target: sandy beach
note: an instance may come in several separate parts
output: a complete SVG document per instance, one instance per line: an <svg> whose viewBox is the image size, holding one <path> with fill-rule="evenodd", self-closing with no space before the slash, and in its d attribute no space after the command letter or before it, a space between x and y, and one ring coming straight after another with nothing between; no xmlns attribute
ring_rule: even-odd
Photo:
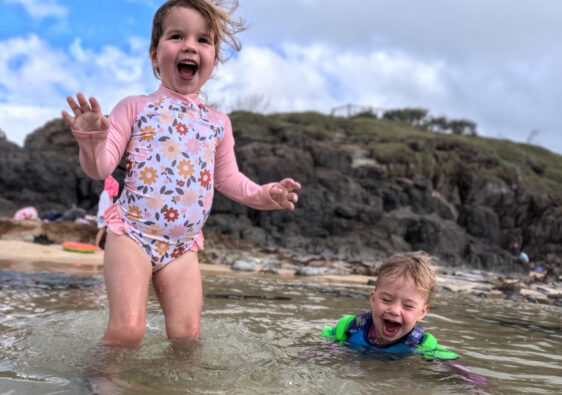
<svg viewBox="0 0 562 395"><path fill-rule="evenodd" d="M453 268L437 267L438 281L438 293L459 293L479 297L515 300L562 306L562 285L558 282L548 282L541 280L542 273L532 273L527 277L508 277L493 273ZM271 262L263 251L214 248L214 243L209 243L204 252L200 254L200 266L203 276L233 276L255 278L266 278L282 281L290 281L354 287L363 292L368 292L372 286L367 284L375 278L364 275L343 274L298 275L296 270L285 268L281 265L275 268L275 274L261 270L266 266L271 267ZM103 274L103 250L92 253L82 253L65 251L59 243L46 245L20 240L0 240L0 269L30 272L63 272L76 275L86 275ZM234 270L230 267L235 260L245 260L255 264L255 269L246 271Z"/></svg>
<svg viewBox="0 0 562 395"><path fill-rule="evenodd" d="M6 270L12 270L32 272L45 271L61 271L71 274L82 275L101 274L103 270L103 251L96 251L92 253L78 253L64 250L60 244L43 245L31 242L16 240L0 240L0 268ZM230 266L222 264L213 264L201 262L200 267L203 275L230 275L254 277L302 280L313 282L365 285L371 277L358 275L344 275L299 276L295 276L294 271L287 269L277 269L277 274L260 273L256 270L252 272L232 270Z"/></svg>

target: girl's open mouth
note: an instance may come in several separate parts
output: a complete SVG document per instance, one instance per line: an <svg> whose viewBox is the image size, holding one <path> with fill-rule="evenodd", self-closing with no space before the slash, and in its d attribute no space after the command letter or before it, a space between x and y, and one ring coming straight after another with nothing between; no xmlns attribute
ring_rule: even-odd
<svg viewBox="0 0 562 395"><path fill-rule="evenodd" d="M181 77L186 78L190 78L194 76L198 69L198 65L194 62L192 61L181 61L177 66L178 71Z"/></svg>

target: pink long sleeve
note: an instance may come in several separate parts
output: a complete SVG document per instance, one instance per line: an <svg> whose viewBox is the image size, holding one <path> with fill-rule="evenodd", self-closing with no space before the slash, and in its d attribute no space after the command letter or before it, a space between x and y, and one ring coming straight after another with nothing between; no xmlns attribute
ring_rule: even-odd
<svg viewBox="0 0 562 395"><path fill-rule="evenodd" d="M276 210L282 208L270 197L269 192L273 183L268 184L261 186L252 181L239 171L234 152L234 139L230 120L225 115L224 126L224 134L223 138L217 147L215 157L215 188L224 195L233 200L253 208L261 210Z"/></svg>
<svg viewBox="0 0 562 395"><path fill-rule="evenodd" d="M80 146L80 163L87 175L95 179L104 179L111 175L123 156L131 138L132 126L139 112L150 99L150 95L146 96L136 96L123 99L113 110L109 118L110 126L108 131L82 132L72 130ZM283 209L268 195L273 183L260 186L252 181L239 171L234 152L234 141L230 119L217 110L211 109L210 118L221 118L224 126L224 136L216 147L215 158L214 185L217 190L229 198L250 207L261 210L272 210ZM162 93L174 94L168 91Z"/></svg>
<svg viewBox="0 0 562 395"><path fill-rule="evenodd" d="M108 131L104 131L82 132L73 130L72 132L78 142L80 150L79 158L82 167L87 175L92 178L102 180L111 175L123 156L131 135L131 126L136 114L136 107L139 102L126 97L113 110L109 118L110 126Z"/></svg>

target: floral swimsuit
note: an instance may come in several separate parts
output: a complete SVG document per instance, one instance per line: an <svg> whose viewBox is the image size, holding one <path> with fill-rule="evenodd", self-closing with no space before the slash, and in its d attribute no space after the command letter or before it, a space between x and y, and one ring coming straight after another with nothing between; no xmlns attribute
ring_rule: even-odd
<svg viewBox="0 0 562 395"><path fill-rule="evenodd" d="M276 209L280 207L269 197L270 184L259 186L239 172L233 152L234 141L228 117L215 109L201 104L197 95L185 96L161 87L149 96L136 96L123 99L111 113L109 132L73 132L80 144L82 166L91 177L97 178L114 169L125 150L126 166L125 186L118 201L106 210L105 216L109 229L118 234L127 234L149 255L154 271L190 250L202 249L202 229L211 209L215 186L228 197L257 209Z"/></svg>

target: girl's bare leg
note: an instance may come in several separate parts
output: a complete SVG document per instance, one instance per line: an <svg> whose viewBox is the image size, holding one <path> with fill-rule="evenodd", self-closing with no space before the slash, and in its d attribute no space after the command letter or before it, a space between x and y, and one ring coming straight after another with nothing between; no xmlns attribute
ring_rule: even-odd
<svg viewBox="0 0 562 395"><path fill-rule="evenodd" d="M166 333L170 339L177 339L200 336L201 313L203 300L201 276L197 253L189 251L155 273L153 279L154 288L165 316Z"/></svg>
<svg viewBox="0 0 562 395"><path fill-rule="evenodd" d="M110 312L108 326L101 342L102 344L120 346L133 347L138 345L144 337L146 322L146 311L150 279L152 275L152 267L149 259L145 252L131 239L125 235L118 235L108 230L104 259L104 277L107 290Z"/></svg>

